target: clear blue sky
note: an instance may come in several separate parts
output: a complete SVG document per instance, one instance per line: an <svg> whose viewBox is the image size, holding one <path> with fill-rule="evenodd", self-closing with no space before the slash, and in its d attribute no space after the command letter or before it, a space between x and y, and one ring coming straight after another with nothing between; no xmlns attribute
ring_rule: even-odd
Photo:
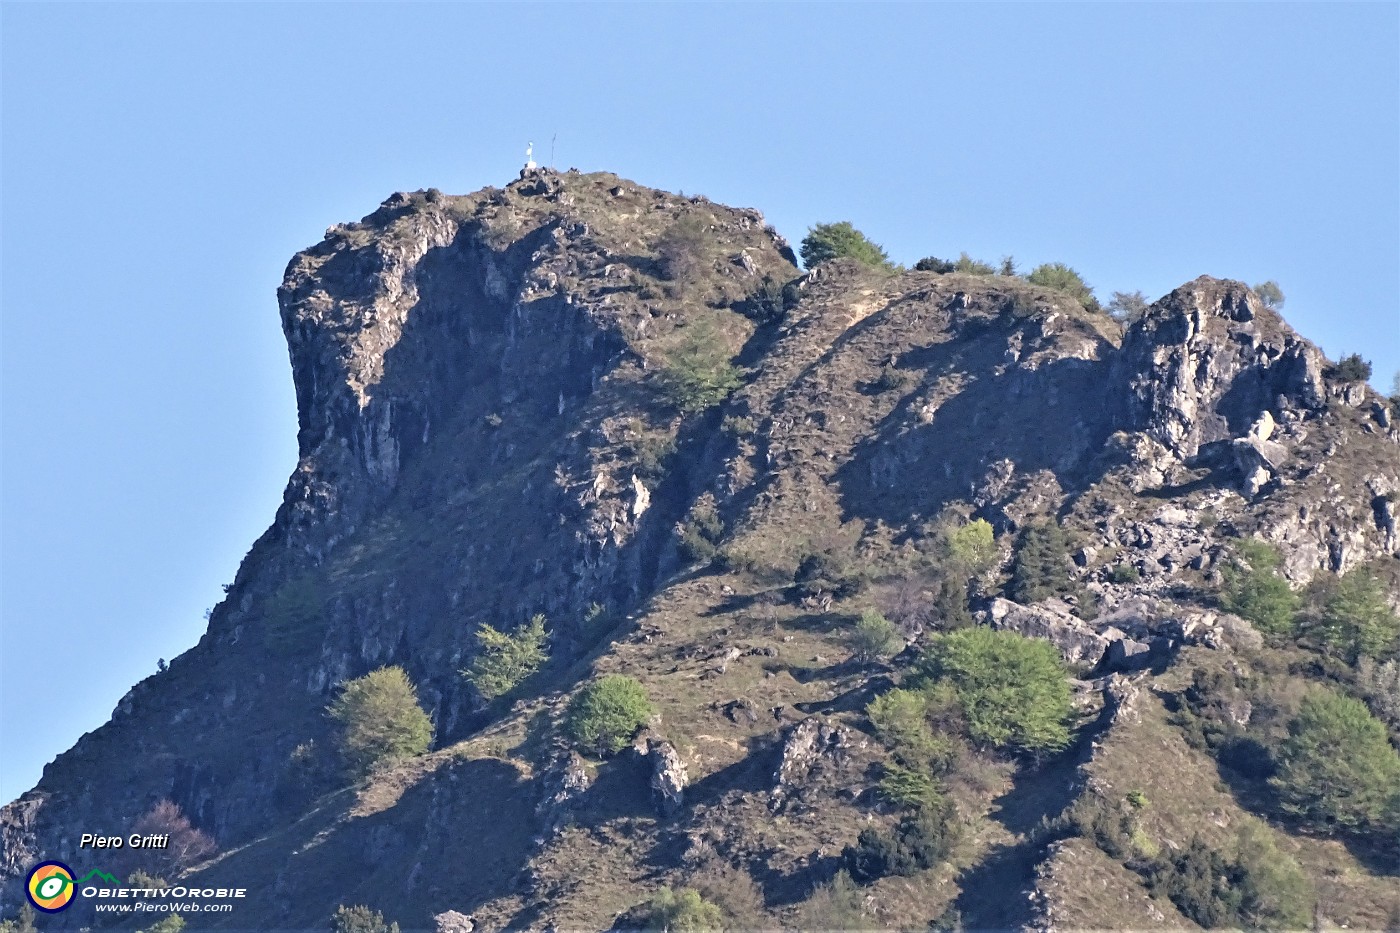
<svg viewBox="0 0 1400 933"><path fill-rule="evenodd" d="M433 186L457 193L511 180L529 139L545 160L557 133L557 166L612 170L640 182L761 209L795 244L810 223L848 218L908 264L927 254L1070 262L1105 296L1139 288L1153 298L1202 273L1283 284L1290 322L1332 355L1357 349L1375 361L1380 385L1400 366L1400 66L1400 6L1374 5L628 5L2 4L3 43L3 563L0 567L0 801L31 787L44 763L104 720L128 686L192 644L245 551L270 522L295 459L295 402L273 294L287 260L335 222L361 218L393 191Z"/></svg>

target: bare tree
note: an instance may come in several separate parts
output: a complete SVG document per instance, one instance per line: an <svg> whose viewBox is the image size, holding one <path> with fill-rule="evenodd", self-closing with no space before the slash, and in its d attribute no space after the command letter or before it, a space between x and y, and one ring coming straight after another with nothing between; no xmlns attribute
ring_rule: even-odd
<svg viewBox="0 0 1400 933"><path fill-rule="evenodd" d="M134 824L133 831L143 836L166 836L165 848L144 848L137 850L144 858L147 870L166 878L173 877L214 854L218 848L212 837L194 826L175 802L164 798Z"/></svg>

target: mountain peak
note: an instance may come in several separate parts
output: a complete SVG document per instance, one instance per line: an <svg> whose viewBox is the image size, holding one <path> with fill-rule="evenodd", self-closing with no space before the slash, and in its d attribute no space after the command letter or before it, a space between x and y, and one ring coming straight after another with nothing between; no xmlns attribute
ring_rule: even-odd
<svg viewBox="0 0 1400 933"><path fill-rule="evenodd" d="M910 662L944 633L975 625L1050 642L1074 681L1078 746L1032 763L974 740L951 706L936 715L949 758L935 789L968 825L962 874L907 888L871 880L882 923L911 929L957 908L970 926L1031 924L1030 903L1084 926L1147 925L1157 907L1135 865L1076 837L1047 849L1028 827L1098 803L1106 776L1162 806L1134 823L1159 847L1246 817L1246 800L1213 792L1177 800L1177 774L1216 775L1212 759L1162 703L1187 704L1184 684L1257 663L1286 671L1308 646L1279 645L1219 607L1240 539L1271 540L1292 584L1395 565L1398 429L1383 399L1332 374L1323 356L1241 283L1202 277L1171 291L1126 328L1069 294L1008 276L892 270L836 259L802 275L790 246L756 211L651 189L611 174L537 169L475 194L395 193L358 223L340 224L291 260L277 295L297 394L299 459L273 524L252 548L200 644L124 697L110 723L82 739L0 818L0 859L9 904L36 859L75 859L83 827L126 831L165 798L218 843L221 855L185 870L191 883L224 885L273 876L341 880L291 889L275 884L216 928L320 928L339 904L369 903L410 927L472 916L482 929L628 927L662 883L722 899L738 926L813 926L811 898L876 832L914 832L887 779L901 767L865 709L893 686L921 683ZM328 705L345 682L386 664L403 667L432 723L433 749L351 784L338 769ZM606 758L570 743L570 703L581 686L611 673L636 679L654 713L633 744ZM462 674L483 651L483 625L505 633L544 615L552 659L504 700L486 696ZM1074 871L1122 897L1090 916L1065 887ZM898 623L888 645L851 649L855 620L874 613ZM1026 595L1027 547L1051 548L1052 593ZM1361 916L1376 916L1394 878L1364 873ZM1014 899L997 887L1005 863L1028 888ZM954 556L951 534L968 527L976 557ZM1280 697L1304 691L1305 675L1279 674ZM1327 843L1294 837L1313 866Z"/></svg>

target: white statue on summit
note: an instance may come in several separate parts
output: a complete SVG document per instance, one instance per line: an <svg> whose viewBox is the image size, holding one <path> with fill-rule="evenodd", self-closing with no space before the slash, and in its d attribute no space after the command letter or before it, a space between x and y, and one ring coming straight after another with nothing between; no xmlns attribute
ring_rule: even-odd
<svg viewBox="0 0 1400 933"><path fill-rule="evenodd" d="M532 170L536 168L536 164L533 158L533 141L527 143L526 160L524 168L527 170Z"/></svg>

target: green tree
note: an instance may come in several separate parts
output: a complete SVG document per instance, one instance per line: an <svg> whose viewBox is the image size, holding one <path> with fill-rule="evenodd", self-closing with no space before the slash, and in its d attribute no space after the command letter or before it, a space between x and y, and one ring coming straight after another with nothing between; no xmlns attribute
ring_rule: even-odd
<svg viewBox="0 0 1400 933"><path fill-rule="evenodd" d="M1221 568L1224 584L1220 600L1224 608L1254 623L1267 633L1284 637L1294 634L1301 601L1278 571L1282 561L1276 547L1258 539L1240 539L1233 544L1230 559Z"/></svg>
<svg viewBox="0 0 1400 933"><path fill-rule="evenodd" d="M1046 263L1037 267L1027 276L1027 280L1033 284L1062 291L1071 295L1087 308L1097 309L1097 304L1092 289L1074 269L1064 263Z"/></svg>
<svg viewBox="0 0 1400 933"><path fill-rule="evenodd" d="M1009 595L1018 602L1029 604L1056 595L1072 592L1073 584L1070 574L1068 537L1060 526L1053 522L1039 522L1027 526L1022 533L1013 562L1011 578L1008 589Z"/></svg>
<svg viewBox="0 0 1400 933"><path fill-rule="evenodd" d="M871 827L862 830L855 845L846 847L842 854L845 867L853 879L862 883L868 883L889 875L908 876L935 866L948 858L960 835L955 806L949 801L940 799L937 804L923 807L901 819L891 832Z"/></svg>
<svg viewBox="0 0 1400 933"><path fill-rule="evenodd" d="M805 267L811 269L824 262L839 258L851 258L865 265L877 268L888 268L890 264L886 253L882 247L870 240L848 222L843 222L813 225L800 245L800 253Z"/></svg>
<svg viewBox="0 0 1400 933"><path fill-rule="evenodd" d="M717 933L724 929L724 914L718 906L705 900L699 892L688 888L677 892L664 887L650 902L647 909L648 918L643 930L659 933Z"/></svg>
<svg viewBox="0 0 1400 933"><path fill-rule="evenodd" d="M923 807L936 806L942 799L941 789L938 783L933 777L921 770L894 764L887 766L879 784L879 790L882 797L899 807L916 810Z"/></svg>
<svg viewBox="0 0 1400 933"><path fill-rule="evenodd" d="M1354 664L1362 657L1381 658L1400 647L1400 620L1389 605L1384 584L1372 570L1362 567L1339 578L1322 578L1324 582L1314 588L1320 592L1320 609L1308 621L1308 633L1319 641L1328 652L1343 658Z"/></svg>
<svg viewBox="0 0 1400 933"><path fill-rule="evenodd" d="M400 666L389 666L380 668L344 684L340 694L327 710L339 726L340 751L350 772L356 775L366 774L378 764L392 762L421 754L430 747L433 729L431 721L419 704L415 687Z"/></svg>
<svg viewBox="0 0 1400 933"><path fill-rule="evenodd" d="M892 656L901 649L903 641L895 627L884 615L873 609L868 609L862 612L848 639L855 658L862 663L870 663Z"/></svg>
<svg viewBox="0 0 1400 933"><path fill-rule="evenodd" d="M1385 727L1361 702L1320 687L1305 697L1276 756L1277 771L1270 783L1278 793L1283 810L1314 826L1328 830L1355 831L1381 830L1385 826L1396 828L1400 807L1400 756L1389 744Z"/></svg>
<svg viewBox="0 0 1400 933"><path fill-rule="evenodd" d="M1063 665L1053 646L1041 640L1027 638L1015 633L976 627L936 636L919 663L920 672L932 679L946 678L953 686L967 724L969 735L976 741L1000 747L1010 747L1035 752L1054 752L1068 746L1071 699Z"/></svg>
<svg viewBox="0 0 1400 933"><path fill-rule="evenodd" d="M1268 280L1253 287L1255 294L1266 307L1275 310L1282 308L1285 303L1285 296L1278 283L1272 280Z"/></svg>
<svg viewBox="0 0 1400 933"><path fill-rule="evenodd" d="M548 660L546 620L542 614L537 614L526 624L509 633L504 633L484 623L477 632L478 651L469 668L461 672L476 688L481 695L489 700L509 693L528 677L536 672Z"/></svg>
<svg viewBox="0 0 1400 933"><path fill-rule="evenodd" d="M707 563L713 560L718 552L718 546L724 535L724 523L719 513L717 501L712 493L706 491L698 497L682 522L675 527L681 552L690 562Z"/></svg>
<svg viewBox="0 0 1400 933"><path fill-rule="evenodd" d="M576 695L570 706L567 717L567 732L581 747L606 755L614 754L625 747L654 714L654 709L642 685L635 679L621 675L607 675L591 683Z"/></svg>
<svg viewBox="0 0 1400 933"><path fill-rule="evenodd" d="M688 326L679 344L667 355L659 376L660 385L671 404L684 414L699 412L723 402L742 382L740 370L733 364L724 337L712 323L702 318Z"/></svg>
<svg viewBox="0 0 1400 933"><path fill-rule="evenodd" d="M1360 383L1369 380L1373 372L1371 362L1362 358L1359 354L1353 353L1341 358L1338 363L1328 369L1328 375L1337 380L1348 383Z"/></svg>
<svg viewBox="0 0 1400 933"><path fill-rule="evenodd" d="M956 270L956 264L952 262L946 261L933 256L921 258L913 267L917 271L923 271L944 274L950 273Z"/></svg>
<svg viewBox="0 0 1400 933"><path fill-rule="evenodd" d="M1238 866L1222 852L1197 836L1184 850L1170 855L1156 866L1150 876L1149 883L1155 893L1166 895L1185 917L1206 929L1215 929L1231 925L1239 918L1242 895L1239 885Z"/></svg>
<svg viewBox="0 0 1400 933"><path fill-rule="evenodd" d="M381 913L363 905L347 907L342 905L334 913L330 927L332 933L399 933L399 927L396 922L386 923Z"/></svg>
<svg viewBox="0 0 1400 933"><path fill-rule="evenodd" d="M882 742L901 760L911 764L925 762L936 745L928 720L928 700L922 692L894 688L878 696L867 706L866 713Z"/></svg>
<svg viewBox="0 0 1400 933"><path fill-rule="evenodd" d="M950 557L969 573L975 574L987 569L991 564L997 555L993 527L984 519L977 519L963 524L948 532L947 544Z"/></svg>
<svg viewBox="0 0 1400 933"><path fill-rule="evenodd" d="M959 258L954 264L954 271L965 274L988 276L996 274L997 269L989 263L974 259L966 252L962 252Z"/></svg>
<svg viewBox="0 0 1400 933"><path fill-rule="evenodd" d="M1272 930L1298 930L1311 928L1315 896L1311 883L1295 860L1276 846L1271 833L1266 827L1252 821L1245 824L1238 840L1236 861L1239 869L1241 894L1240 913L1245 929Z"/></svg>
<svg viewBox="0 0 1400 933"><path fill-rule="evenodd" d="M865 898L846 870L837 871L831 882L817 888L799 912L798 929L824 931L862 931L871 929L874 925L864 910Z"/></svg>

